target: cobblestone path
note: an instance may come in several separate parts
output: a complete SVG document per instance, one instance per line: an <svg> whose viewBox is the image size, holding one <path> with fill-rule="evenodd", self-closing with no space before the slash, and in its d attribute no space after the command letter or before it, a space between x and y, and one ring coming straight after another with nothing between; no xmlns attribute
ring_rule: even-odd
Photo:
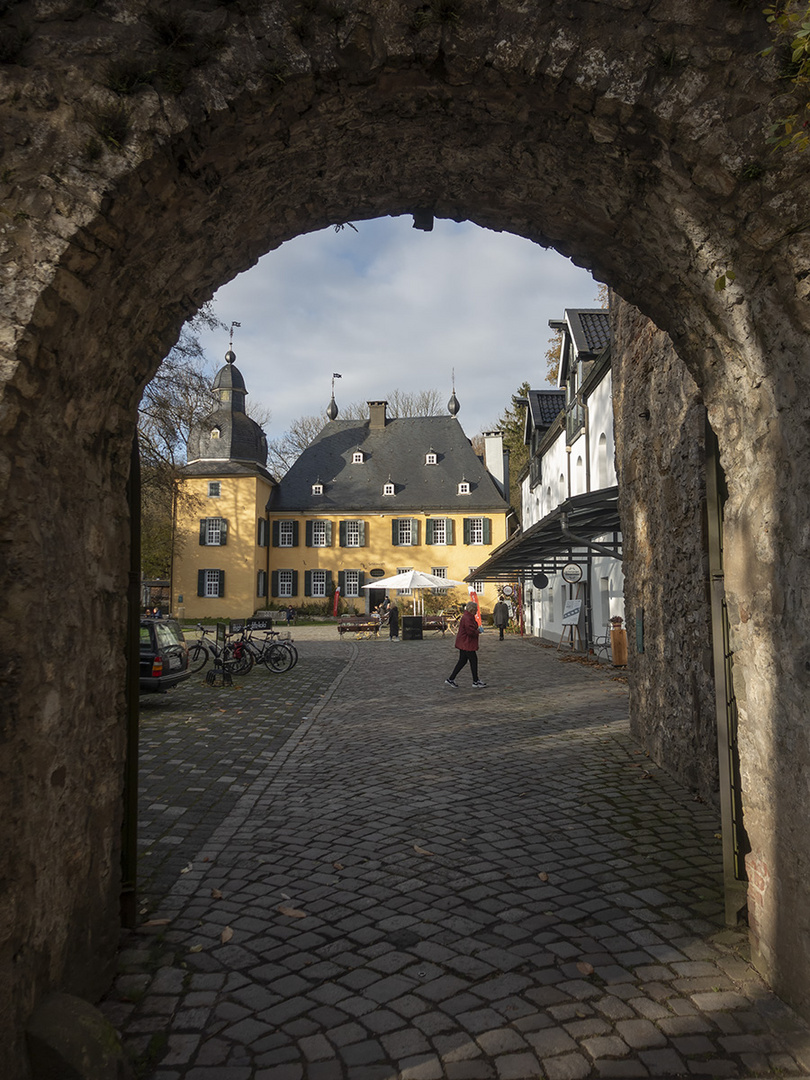
<svg viewBox="0 0 810 1080"><path fill-rule="evenodd" d="M171 1080L570 1080L583 1077L805 1076L810 1045L806 1026L764 986L747 961L745 934L724 926L718 815L648 761L628 734L626 686L609 671L571 662L532 641L483 635L481 657L482 690L474 690L465 671L458 691L442 685L456 657L451 639L417 642L313 640L302 644L296 684L272 682L269 674L248 677L239 691L189 690L188 698L151 706L144 724L144 865L155 867L144 884L146 923L124 941L118 980L103 1008L119 1029L142 1077Z"/></svg>

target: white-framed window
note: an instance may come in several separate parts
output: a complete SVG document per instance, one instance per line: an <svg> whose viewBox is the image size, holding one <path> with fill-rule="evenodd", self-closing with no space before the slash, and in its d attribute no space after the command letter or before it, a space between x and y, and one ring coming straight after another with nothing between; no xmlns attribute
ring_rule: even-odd
<svg viewBox="0 0 810 1080"><path fill-rule="evenodd" d="M206 546L220 546L222 535L222 518L206 518L205 541Z"/></svg>
<svg viewBox="0 0 810 1080"><path fill-rule="evenodd" d="M292 547L294 532L292 520L283 520L279 522L279 547Z"/></svg>
<svg viewBox="0 0 810 1080"><path fill-rule="evenodd" d="M411 546L413 542L412 519L408 518L398 519L398 546Z"/></svg>
<svg viewBox="0 0 810 1080"><path fill-rule="evenodd" d="M220 570L204 570L204 596L210 598L220 596Z"/></svg>
<svg viewBox="0 0 810 1080"><path fill-rule="evenodd" d="M359 571L355 570L345 570L345 597L360 597L359 575Z"/></svg>
<svg viewBox="0 0 810 1080"><path fill-rule="evenodd" d="M484 590L485 584L483 580L475 580L469 583L470 587L478 596L480 598ZM472 575L477 570L477 566L469 567L469 574Z"/></svg>
<svg viewBox="0 0 810 1080"><path fill-rule="evenodd" d="M361 533L359 520L350 520L345 523L346 527L345 531L346 543L346 547L357 547L361 546Z"/></svg>
<svg viewBox="0 0 810 1080"><path fill-rule="evenodd" d="M484 518L469 518L469 544L484 544Z"/></svg>
<svg viewBox="0 0 810 1080"><path fill-rule="evenodd" d="M278 589L280 597L293 597L293 570L279 570L278 575Z"/></svg>
<svg viewBox="0 0 810 1080"><path fill-rule="evenodd" d="M412 595L412 589L399 589L396 593L400 596L408 596ZM406 573L414 568L410 566L405 567L397 567L397 574Z"/></svg>
<svg viewBox="0 0 810 1080"><path fill-rule="evenodd" d="M208 498L219 498L221 495L221 482L217 481L208 481Z"/></svg>
<svg viewBox="0 0 810 1080"><path fill-rule="evenodd" d="M327 547L327 525L326 521L320 520L312 521L312 547Z"/></svg>
<svg viewBox="0 0 810 1080"><path fill-rule="evenodd" d="M436 465L438 460L437 455L434 451L430 451L426 454L425 463L427 465Z"/></svg>
<svg viewBox="0 0 810 1080"><path fill-rule="evenodd" d="M324 492L324 488L322 483L314 483L311 489L312 495L318 496L322 496Z"/></svg>
<svg viewBox="0 0 810 1080"><path fill-rule="evenodd" d="M364 463L365 459L363 452L358 450L353 453L352 460L353 463Z"/></svg>
<svg viewBox="0 0 810 1080"><path fill-rule="evenodd" d="M447 520L444 518L434 518L432 528L432 543L435 545L446 545L447 541Z"/></svg>
<svg viewBox="0 0 810 1080"><path fill-rule="evenodd" d="M431 573L436 577L443 578L447 578L447 567L431 567ZM450 591L446 589L435 589L435 595L442 595Z"/></svg>
<svg viewBox="0 0 810 1080"><path fill-rule="evenodd" d="M466 495L470 494L470 486L469 482L461 481L458 486L458 495Z"/></svg>
<svg viewBox="0 0 810 1080"><path fill-rule="evenodd" d="M327 596L326 589L327 572L324 570L313 570L311 579L312 585L312 591L311 595L314 597L323 597Z"/></svg>
<svg viewBox="0 0 810 1080"><path fill-rule="evenodd" d="M384 483L383 490L383 496L391 496L395 495L395 486L391 481Z"/></svg>
<svg viewBox="0 0 810 1080"><path fill-rule="evenodd" d="M214 427L211 431L211 439L219 439L221 435L221 429L218 427Z"/></svg>

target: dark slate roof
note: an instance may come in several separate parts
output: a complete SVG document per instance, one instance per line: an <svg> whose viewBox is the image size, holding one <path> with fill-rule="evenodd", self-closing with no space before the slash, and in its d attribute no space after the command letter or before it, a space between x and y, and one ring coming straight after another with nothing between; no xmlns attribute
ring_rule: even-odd
<svg viewBox="0 0 810 1080"><path fill-rule="evenodd" d="M243 412L231 408L228 403L207 416L190 431L188 442L188 460L192 462L198 460L238 460L256 462L263 466L267 459L267 441L263 429ZM220 432L219 438L212 438L211 431L217 427Z"/></svg>
<svg viewBox="0 0 810 1080"><path fill-rule="evenodd" d="M555 420L565 405L565 390L530 390L528 394L529 410L533 427L542 430L548 428Z"/></svg>
<svg viewBox="0 0 810 1080"><path fill-rule="evenodd" d="M565 314L578 353L591 353L595 355L601 352L610 342L610 324L608 311L603 309L567 309Z"/></svg>
<svg viewBox="0 0 810 1080"><path fill-rule="evenodd" d="M274 477L265 467L257 462L229 460L210 460L198 460L184 466L183 475L191 477L199 477L222 478L236 476L259 475L271 483L275 483Z"/></svg>
<svg viewBox="0 0 810 1080"><path fill-rule="evenodd" d="M272 492L267 509L273 512L319 510L329 514L353 511L410 512L443 510L449 512L480 511L504 511L509 508L454 416L389 419L385 427L371 430L369 421L339 420L328 422ZM382 490L389 478L395 485L395 496L382 496ZM458 495L458 485L463 479L470 483L470 495ZM311 486L318 481L324 484L323 496L312 496ZM360 448L366 457L363 464L352 463L352 456ZM431 450L437 454L438 464L425 465L425 457Z"/></svg>

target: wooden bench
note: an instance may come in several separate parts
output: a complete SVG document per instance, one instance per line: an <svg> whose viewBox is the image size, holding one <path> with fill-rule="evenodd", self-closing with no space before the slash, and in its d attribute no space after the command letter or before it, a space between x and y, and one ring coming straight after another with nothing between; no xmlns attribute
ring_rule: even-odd
<svg viewBox="0 0 810 1080"><path fill-rule="evenodd" d="M378 634L380 627L380 621L364 616L344 616L338 624L337 629L339 634L352 633L359 636L361 635Z"/></svg>
<svg viewBox="0 0 810 1080"><path fill-rule="evenodd" d="M448 621L446 617L442 615L428 615L423 617L423 632L440 632L443 636L448 628Z"/></svg>

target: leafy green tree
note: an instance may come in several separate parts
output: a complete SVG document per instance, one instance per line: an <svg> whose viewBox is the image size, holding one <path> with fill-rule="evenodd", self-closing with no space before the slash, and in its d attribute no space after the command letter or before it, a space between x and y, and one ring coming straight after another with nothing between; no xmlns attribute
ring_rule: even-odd
<svg viewBox="0 0 810 1080"><path fill-rule="evenodd" d="M782 0L765 8L764 12L775 33L775 43L763 52L765 56L780 50L786 52L783 75L792 85L796 96L806 100L797 102L799 108L779 120L773 126L770 141L774 147L797 152L805 151L810 145L810 104L807 100L807 91L810 84L810 2L806 0Z"/></svg>

